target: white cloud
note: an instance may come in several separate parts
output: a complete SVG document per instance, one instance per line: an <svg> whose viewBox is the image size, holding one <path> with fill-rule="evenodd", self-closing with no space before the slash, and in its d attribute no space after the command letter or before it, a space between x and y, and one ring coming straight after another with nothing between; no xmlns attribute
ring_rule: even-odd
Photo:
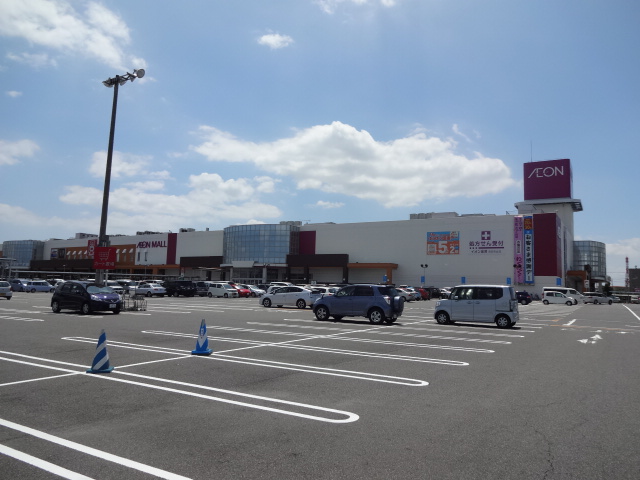
<svg viewBox="0 0 640 480"><path fill-rule="evenodd" d="M454 124L452 128L453 131L458 135L468 142L471 143L472 141L468 136L461 131L458 125L459 124Z"/></svg>
<svg viewBox="0 0 640 480"><path fill-rule="evenodd" d="M38 151L40 147L34 142L30 140L25 139L14 142L10 142L4 140L0 140L0 166L5 165L12 165L20 162L20 157L30 157L34 155L36 151Z"/></svg>
<svg viewBox="0 0 640 480"><path fill-rule="evenodd" d="M274 34L267 34L262 36L258 39L258 43L269 47L272 49L278 49L286 47L293 43L294 41L292 37L286 35Z"/></svg>
<svg viewBox="0 0 640 480"><path fill-rule="evenodd" d="M331 14L335 12L336 8L342 4L368 5L378 3L385 7L392 7L397 4L397 0L316 0L316 2L325 13Z"/></svg>
<svg viewBox="0 0 640 480"><path fill-rule="evenodd" d="M329 209L340 208L344 206L344 203L340 202L331 202L319 200L315 205L315 206L320 207L325 209Z"/></svg>
<svg viewBox="0 0 640 480"><path fill-rule="evenodd" d="M84 12L76 11L78 3L65 0L3 0L0 4L0 35L22 38L31 45L70 55L82 55L118 69L127 69L135 58L124 51L130 42L129 29L123 20L116 14L100 3L92 1L80 4L87 6ZM56 60L49 60L47 53L15 55L14 60L31 61L39 60L40 64L50 64ZM144 66L137 62L135 66Z"/></svg>
<svg viewBox="0 0 640 480"><path fill-rule="evenodd" d="M336 193L375 201L387 207L414 206L427 199L440 200L456 197L474 197L498 193L518 184L511 176L511 171L502 160L476 154L476 158L468 158L455 152L455 144L449 140L444 140L421 133L387 142L376 141L369 133L339 122L328 125L321 125L301 130L293 137L260 144L239 140L232 135L212 127L202 126L198 131L204 140L201 144L190 148L212 161L249 162L271 174L292 177L300 190L313 189L329 193Z"/></svg>
<svg viewBox="0 0 640 480"><path fill-rule="evenodd" d="M152 175L150 168L152 157L147 155L138 155L130 154L114 151L112 157L111 178L129 177L141 175ZM89 169L90 174L96 177L104 177L106 169L107 151L98 151L93 154ZM159 177L167 176L169 172L157 172Z"/></svg>
<svg viewBox="0 0 640 480"><path fill-rule="evenodd" d="M5 92L7 96L14 98L16 98L22 95L22 92L18 91L9 91Z"/></svg>
<svg viewBox="0 0 640 480"><path fill-rule="evenodd" d="M51 59L48 54L32 54L25 52L19 54L8 53L6 56L9 59L16 62L25 64L35 68L38 68L48 66L57 66L55 59Z"/></svg>

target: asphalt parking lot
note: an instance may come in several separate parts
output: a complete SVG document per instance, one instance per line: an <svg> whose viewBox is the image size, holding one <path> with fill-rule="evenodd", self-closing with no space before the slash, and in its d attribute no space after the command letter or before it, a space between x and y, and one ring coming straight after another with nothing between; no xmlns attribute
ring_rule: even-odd
<svg viewBox="0 0 640 480"><path fill-rule="evenodd" d="M212 479L431 479L637 479L640 466L638 447L640 436L640 305L543 305L538 302L520 308L520 322L513 330L478 324L437 325L433 319L435 301L411 302L397 324L373 326L364 317L319 323L309 309L263 308L256 299L150 298L145 311L83 315L68 310L56 315L49 309L50 294L16 293L11 301L0 300L0 477L10 479L90 478L99 479ZM104 329L112 373L87 374L97 351L98 337ZM204 318L211 356L193 355Z"/></svg>

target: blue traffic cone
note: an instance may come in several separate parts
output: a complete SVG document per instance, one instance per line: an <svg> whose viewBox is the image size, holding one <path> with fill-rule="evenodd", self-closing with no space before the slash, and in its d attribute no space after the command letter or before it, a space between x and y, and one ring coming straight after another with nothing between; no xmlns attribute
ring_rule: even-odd
<svg viewBox="0 0 640 480"><path fill-rule="evenodd" d="M206 324L204 319L202 319L200 328L199 335L196 345L196 349L191 352L194 355L211 355L213 350L208 348L208 340L206 330Z"/></svg>
<svg viewBox="0 0 640 480"><path fill-rule="evenodd" d="M106 335L104 329L101 332L96 349L96 354L91 368L85 371L88 373L108 373L112 371L114 367L110 367L109 362L109 358L108 354L107 347Z"/></svg>

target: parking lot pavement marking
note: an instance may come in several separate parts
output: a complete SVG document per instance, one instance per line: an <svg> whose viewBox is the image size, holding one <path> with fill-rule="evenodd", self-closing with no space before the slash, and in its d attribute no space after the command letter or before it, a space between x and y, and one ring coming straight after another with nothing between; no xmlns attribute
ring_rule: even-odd
<svg viewBox="0 0 640 480"><path fill-rule="evenodd" d="M625 304L624 306L636 319L640 321L640 317L632 310L627 306Z"/></svg>
<svg viewBox="0 0 640 480"><path fill-rule="evenodd" d="M429 383L422 380L352 371L326 368L304 365L241 357L221 355L215 353L208 358L216 360L247 364L266 367L301 371L344 377L349 377L364 380L375 381L385 383L399 384L413 386L425 386ZM111 339L109 343L110 348L126 348L175 355L181 358L193 358L189 350L182 350L165 347L155 347L116 341ZM142 365L145 365L177 359L171 358L118 366L118 369L129 368ZM63 337L64 340L77 341L87 343L95 343L94 339L79 337ZM194 335L177 335L191 337ZM208 337L213 340L218 337Z"/></svg>
<svg viewBox="0 0 640 480"><path fill-rule="evenodd" d="M35 322L44 322L44 320L42 319L37 319L21 317L15 317L4 315L0 315L0 319L10 320L14 321Z"/></svg>
<svg viewBox="0 0 640 480"><path fill-rule="evenodd" d="M501 344L512 344L512 341L501 340L485 339L471 338L453 337L437 335L429 335L417 333L391 332L378 331L368 332L369 333L382 335L397 336L403 336L415 338L425 338L445 340L459 341L470 342L482 343Z"/></svg>
<svg viewBox="0 0 640 480"><path fill-rule="evenodd" d="M335 340L368 343L402 346L407 346L421 348L426 348L450 350L481 353L495 353L495 350L482 349L466 347L461 347L441 345L437 345L403 342L399 342L386 340L368 339L364 339L349 337L336 337Z"/></svg>
<svg viewBox="0 0 640 480"><path fill-rule="evenodd" d="M368 352L334 349L323 347L293 345L290 343L301 339L275 343L220 337L210 337L208 339L247 344L251 346L225 350L216 353L223 354L244 350L251 348L268 347L288 348L292 349L316 351L332 353L368 357L419 362L441 364L455 366L469 366L467 362L454 361L450 360L403 356L399 355L370 353ZM172 335L196 338L194 334L185 334L174 332L149 331L142 332L163 335ZM307 339L320 338L326 338L329 336L320 336L316 337L305 338Z"/></svg>
<svg viewBox="0 0 640 480"><path fill-rule="evenodd" d="M179 475L115 455L78 443L71 441L25 426L0 418L0 425L20 432L29 435L90 455L98 458L152 475L157 478L169 480L192 480L187 477ZM81 477L68 477L71 478L83 478Z"/></svg>
<svg viewBox="0 0 640 480"><path fill-rule="evenodd" d="M117 382L149 388L193 397L251 408L328 423L350 423L358 420L359 416L354 413L308 404L266 397L201 385L136 374L131 372L125 372L119 369L104 375L94 375L84 371L78 372L60 367L34 363L20 360L0 358L0 360L7 360L42 368L75 373L92 378ZM160 383L167 383L221 393L231 396L242 397L269 403L294 407L315 412L319 411L333 416L323 416L296 411L256 404L245 401L233 400L194 392L118 378L112 375L121 375L142 378ZM49 360L44 358L15 354L15 355L45 362L50 362L58 364L65 364L65 362ZM188 358L211 358L209 357L192 357ZM66 364L75 366L75 364Z"/></svg>
<svg viewBox="0 0 640 480"><path fill-rule="evenodd" d="M563 325L568 326L569 326L573 325L576 321L578 319L574 319L570 321L567 323Z"/></svg>
<svg viewBox="0 0 640 480"><path fill-rule="evenodd" d="M70 480L94 480L91 478L72 471L36 457L14 449L1 444L0 445L0 453L16 459L40 469Z"/></svg>

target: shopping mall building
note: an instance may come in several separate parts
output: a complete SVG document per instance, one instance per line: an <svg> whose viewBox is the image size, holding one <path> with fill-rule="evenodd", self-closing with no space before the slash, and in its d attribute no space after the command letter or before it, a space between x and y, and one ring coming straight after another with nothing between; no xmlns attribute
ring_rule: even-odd
<svg viewBox="0 0 640 480"><path fill-rule="evenodd" d="M110 277L182 277L190 279L233 280L240 283L266 283L277 280L298 283L347 283L368 282L448 287L460 284L509 284L539 294L544 286L566 285L582 291L594 289L606 281L606 252L604 243L589 241L574 241L574 213L583 211L581 201L572 197L572 176L570 159L524 163L524 200L515 204L518 213L501 215L485 214L460 215L454 212L411 214L408 220L338 224L333 223L309 224L290 222L230 226L220 231L198 231L182 227L179 232L138 232L133 236L111 236ZM97 241L97 235L77 234L74 239L60 240L3 242L3 256L16 259L13 269L47 272L47 276L93 275Z"/></svg>

